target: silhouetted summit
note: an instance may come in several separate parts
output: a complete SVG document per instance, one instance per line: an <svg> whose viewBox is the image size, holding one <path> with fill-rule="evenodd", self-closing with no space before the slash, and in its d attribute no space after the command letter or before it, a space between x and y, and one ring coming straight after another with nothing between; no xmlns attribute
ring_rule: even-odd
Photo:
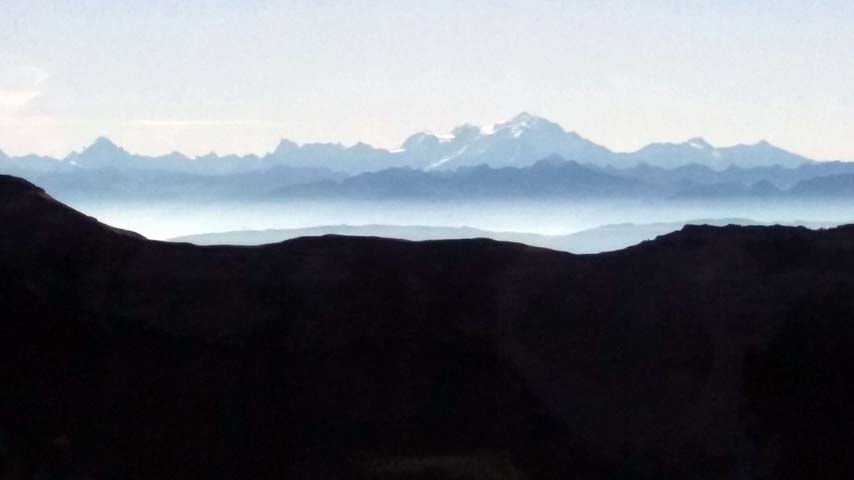
<svg viewBox="0 0 854 480"><path fill-rule="evenodd" d="M0 175L0 195L4 200L33 199L29 197L35 194L44 194L44 190L34 185L30 182L24 179L18 177L6 175Z"/></svg>
<svg viewBox="0 0 854 480"><path fill-rule="evenodd" d="M619 252L580 256L482 239L420 242L353 237L302 238L260 247L206 247L152 241L111 228L60 204L29 183L7 176L0 177L0 430L0 477L11 478L780 478L844 478L851 470L854 329L854 227L814 231L801 228L693 226Z"/></svg>

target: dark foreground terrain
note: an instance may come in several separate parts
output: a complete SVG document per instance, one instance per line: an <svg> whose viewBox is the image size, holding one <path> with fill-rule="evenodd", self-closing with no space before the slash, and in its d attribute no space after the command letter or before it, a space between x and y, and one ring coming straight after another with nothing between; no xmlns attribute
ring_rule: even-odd
<svg viewBox="0 0 854 480"><path fill-rule="evenodd" d="M622 251L585 257L488 240L414 242L354 237L305 238L259 247L205 247L152 241L109 227L60 204L23 179L0 176L0 479L41 479L528 478L844 478L852 475L854 340L854 226L822 231L785 227L690 227Z"/></svg>

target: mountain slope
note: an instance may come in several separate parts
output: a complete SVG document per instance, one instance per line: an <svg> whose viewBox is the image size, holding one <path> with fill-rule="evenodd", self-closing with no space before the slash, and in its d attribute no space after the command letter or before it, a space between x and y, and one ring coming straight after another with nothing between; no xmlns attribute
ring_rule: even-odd
<svg viewBox="0 0 854 480"><path fill-rule="evenodd" d="M200 247L151 241L113 229L60 204L24 180L0 176L0 312L0 432L3 475L15 478L556 478L841 478L852 468L851 390L854 300L854 228L819 231L780 227L691 227L616 253L580 256L488 240L414 242L352 237L305 238L263 247Z"/></svg>

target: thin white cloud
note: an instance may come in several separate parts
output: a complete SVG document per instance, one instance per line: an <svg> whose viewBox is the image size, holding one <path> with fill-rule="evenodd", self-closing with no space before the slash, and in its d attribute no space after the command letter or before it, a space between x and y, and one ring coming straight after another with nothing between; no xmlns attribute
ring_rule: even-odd
<svg viewBox="0 0 854 480"><path fill-rule="evenodd" d="M265 121L243 120L213 120L191 119L142 119L132 121L131 125L136 127L157 128L183 128L206 127L244 127L267 128L286 128L301 124L297 122L277 122Z"/></svg>
<svg viewBox="0 0 854 480"><path fill-rule="evenodd" d="M60 117L36 114L18 115L4 115L0 114L0 126L7 128L48 128L77 126L84 125L92 122L82 118L64 117Z"/></svg>
<svg viewBox="0 0 854 480"><path fill-rule="evenodd" d="M0 117L9 117L19 112L42 93L42 84L49 78L49 74L46 70L30 65L21 64L19 60L13 57L0 57Z"/></svg>
<svg viewBox="0 0 854 480"><path fill-rule="evenodd" d="M37 87L47 80L50 76L48 72L41 68L29 65L22 65L0 60L0 88L20 88Z"/></svg>
<svg viewBox="0 0 854 480"><path fill-rule="evenodd" d="M19 111L30 102L41 94L40 90L24 89L8 89L0 88L0 116L13 114Z"/></svg>

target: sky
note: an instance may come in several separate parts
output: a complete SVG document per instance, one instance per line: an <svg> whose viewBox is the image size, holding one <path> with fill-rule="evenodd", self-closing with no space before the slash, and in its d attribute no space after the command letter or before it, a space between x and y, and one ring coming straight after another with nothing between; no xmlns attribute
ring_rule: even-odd
<svg viewBox="0 0 854 480"><path fill-rule="evenodd" d="M395 148L416 131L446 132L461 124L488 125L525 111L551 119L591 140L619 151L631 151L653 141L682 141L699 135L718 146L765 140L816 159L854 159L854 1L710 1L392 0L349 1L345 0L79 1L0 0L0 149L9 154L35 153L62 156L105 135L134 153L159 154L177 150L188 154L269 152L283 138L304 142L328 141Z"/></svg>

